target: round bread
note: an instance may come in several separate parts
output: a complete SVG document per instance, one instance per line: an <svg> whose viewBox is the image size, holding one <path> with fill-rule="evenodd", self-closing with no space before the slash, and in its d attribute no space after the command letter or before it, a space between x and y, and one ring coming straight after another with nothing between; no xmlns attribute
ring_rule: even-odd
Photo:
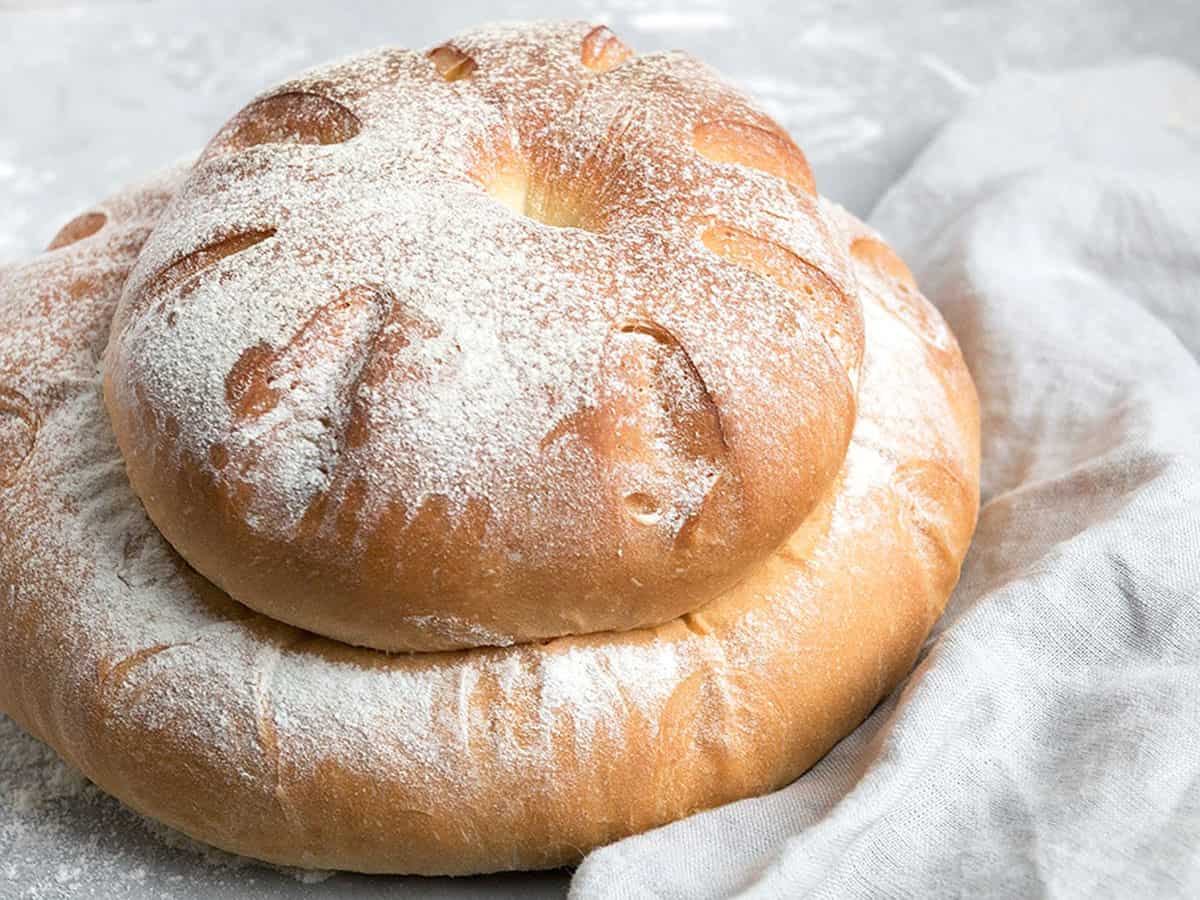
<svg viewBox="0 0 1200 900"><path fill-rule="evenodd" d="M556 866L577 861L588 849L707 807L777 788L798 776L850 730L905 675L955 583L978 509L978 410L974 389L952 336L916 289L902 262L876 236L832 205L821 203L822 216L852 265L866 330L854 434L831 488L765 563L702 608L654 627L499 648L393 655L316 636L246 609L189 568L156 530L132 489L104 406L98 365L122 284L139 246L182 178L173 175L108 201L68 227L52 253L0 273L0 707L99 785L134 808L219 847L282 864L379 872L451 874Z"/></svg>
<svg viewBox="0 0 1200 900"><path fill-rule="evenodd" d="M862 343L861 311L847 255L823 217L804 156L777 124L703 66L679 52L636 57L605 29L582 24L487 27L425 53L385 49L280 85L243 109L212 141L146 245L121 299L107 361L106 400L134 489L160 531L193 567L241 602L274 618L344 642L393 651L500 645L660 624L698 609L760 567L831 490L853 428Z"/></svg>

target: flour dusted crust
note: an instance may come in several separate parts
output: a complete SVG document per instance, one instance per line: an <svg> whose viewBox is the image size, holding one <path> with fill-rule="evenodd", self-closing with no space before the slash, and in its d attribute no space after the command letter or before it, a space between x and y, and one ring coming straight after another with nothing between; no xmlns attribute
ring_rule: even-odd
<svg viewBox="0 0 1200 900"><path fill-rule="evenodd" d="M241 111L212 141L143 251L118 310L107 369L109 407L134 487L159 529L195 568L240 601L273 617L346 642L390 650L449 649L654 625L697 609L759 565L806 517L838 472L854 420L854 386L862 353L861 313L846 257L821 213L804 157L778 125L701 64L678 52L635 57L606 30L580 23L481 28L428 52L384 50L319 70L274 89Z"/></svg>
<svg viewBox="0 0 1200 900"><path fill-rule="evenodd" d="M451 874L556 866L575 861L588 849L710 806L773 789L797 777L843 736L904 676L953 587L973 529L978 500L978 412L974 389L951 333L919 293L907 269L880 238L831 203L817 200L822 226L834 239L865 335L852 437L830 485L784 543L731 588L685 614L650 627L503 646L394 655L317 636L241 606L186 564L150 521L131 485L103 400L102 358L126 278L162 210L181 208L196 175L178 171L108 200L67 226L46 255L0 272L0 707L103 788L144 813L219 847L282 864L376 872ZM603 59L622 55L606 40L592 39ZM469 64L442 54L448 72Z"/></svg>

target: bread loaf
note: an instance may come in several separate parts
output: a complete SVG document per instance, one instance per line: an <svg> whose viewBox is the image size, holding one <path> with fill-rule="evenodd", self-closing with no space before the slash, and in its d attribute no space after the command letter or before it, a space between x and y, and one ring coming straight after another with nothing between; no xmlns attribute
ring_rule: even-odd
<svg viewBox="0 0 1200 900"><path fill-rule="evenodd" d="M590 848L721 803L779 788L813 764L906 675L956 581L978 507L979 417L973 386L953 337L883 239L815 192L803 157L777 124L682 54L637 57L604 30L558 24L482 29L423 54L387 50L311 74L262 96L224 128L197 162L104 201L64 228L46 255L0 271L0 708L121 801L202 841L280 864L374 872L456 874L569 865Z"/></svg>

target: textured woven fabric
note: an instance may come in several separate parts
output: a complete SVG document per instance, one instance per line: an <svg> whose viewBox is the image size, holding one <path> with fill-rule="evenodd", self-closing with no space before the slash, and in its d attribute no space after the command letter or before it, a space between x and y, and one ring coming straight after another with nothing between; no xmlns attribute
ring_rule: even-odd
<svg viewBox="0 0 1200 900"><path fill-rule="evenodd" d="M578 869L571 891L574 898L1057 896L1200 896L1200 77L1175 63L1150 61L1054 76L1012 75L976 96L883 199L871 221L894 243L956 332L978 385L983 409L983 504L979 528L959 586L912 675L861 727L797 782L775 794L727 806L597 851Z"/></svg>

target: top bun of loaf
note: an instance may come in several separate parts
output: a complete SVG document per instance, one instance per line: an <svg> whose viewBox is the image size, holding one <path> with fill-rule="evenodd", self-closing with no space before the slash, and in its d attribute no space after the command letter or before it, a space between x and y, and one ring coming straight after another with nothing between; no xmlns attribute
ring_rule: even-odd
<svg viewBox="0 0 1200 900"><path fill-rule="evenodd" d="M386 49L315 71L260 96L219 131L147 243L124 290L106 358L105 398L133 486L157 527L192 566L244 604L275 618L342 641L388 650L439 650L653 625L695 610L745 576L783 543L832 485L851 435L863 348L862 315L847 254L819 207L806 159L778 125L704 66L679 52L637 57L603 28L558 23L474 30L426 53Z"/></svg>

